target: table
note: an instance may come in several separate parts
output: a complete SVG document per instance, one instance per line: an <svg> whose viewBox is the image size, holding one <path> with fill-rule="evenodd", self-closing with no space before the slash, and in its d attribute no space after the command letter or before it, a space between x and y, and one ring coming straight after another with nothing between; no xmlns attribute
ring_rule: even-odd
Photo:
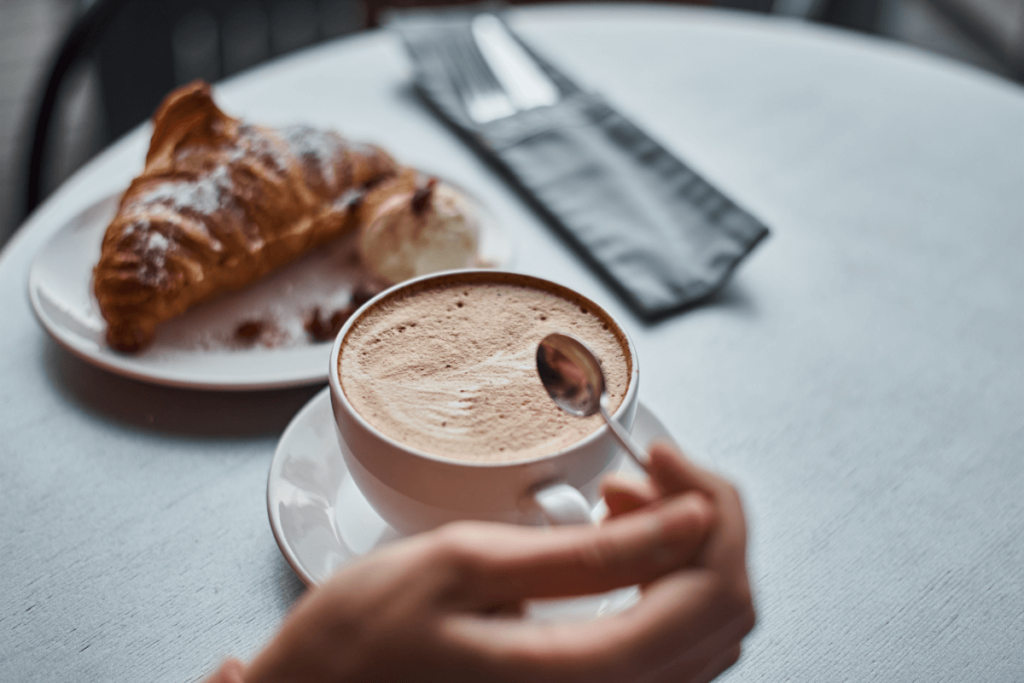
<svg viewBox="0 0 1024 683"><path fill-rule="evenodd" d="M520 9L510 16L515 29L579 81L593 87L774 229L715 302L655 325L643 325L497 177L426 110L409 89L409 66L395 36L375 31L311 49L224 82L217 90L225 110L271 125L304 121L382 143L407 163L435 170L469 187L502 217L518 255L514 269L559 280L596 300L625 322L641 357L641 396L693 454L735 480L744 494L751 527L750 560L761 620L727 681L1018 681L1024 679L1024 273L1024 90L990 75L883 41L788 21L701 9L634 5ZM137 129L83 168L29 219L0 257L0 293L6 332L0 339L0 521L4 530L0 599L0 681L195 681L228 653L248 658L265 642L302 589L273 542L263 495L275 442L290 418L320 387L221 395L149 386L93 369L57 347L34 321L25 293L31 257L63 221L100 196L124 187L142 163L149 132Z"/></svg>

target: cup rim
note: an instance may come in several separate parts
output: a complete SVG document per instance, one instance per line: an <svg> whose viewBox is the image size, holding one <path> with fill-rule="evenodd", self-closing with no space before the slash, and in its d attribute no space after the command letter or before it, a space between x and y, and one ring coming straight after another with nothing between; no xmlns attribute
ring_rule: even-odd
<svg viewBox="0 0 1024 683"><path fill-rule="evenodd" d="M512 468L556 459L604 437L609 430L608 425L603 422L592 432L581 439L556 451L530 458L496 462L460 460L430 453L397 440L384 433L366 420L350 402L341 385L338 363L342 343L351 328L365 311L380 301L400 291L430 280L461 276L470 277L478 275L519 278L536 282L551 288L568 291L599 311L616 326L625 340L631 363L628 386L621 402L611 416L618 420L634 400L637 392L639 369L636 350L632 340L618 320L593 300L565 285L541 277L508 271L478 268L474 269L458 269L434 272L394 284L363 303L344 323L333 343L329 361L328 376L331 395L342 403L346 412L363 428L388 445L414 456L445 465L491 469Z"/></svg>

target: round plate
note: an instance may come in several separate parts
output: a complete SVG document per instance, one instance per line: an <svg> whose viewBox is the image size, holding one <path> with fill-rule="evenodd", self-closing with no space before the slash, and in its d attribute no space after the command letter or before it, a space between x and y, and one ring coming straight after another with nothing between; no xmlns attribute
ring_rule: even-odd
<svg viewBox="0 0 1024 683"><path fill-rule="evenodd" d="M29 274L29 296L35 314L48 333L61 345L88 362L121 375L157 384L212 390L248 390L280 388L325 382L331 342L309 343L304 325L314 307L329 312L347 305L352 288L364 278L355 256L355 235L340 239L265 277L246 288L192 308L184 314L160 325L152 345L137 354L121 354L108 347L104 339L106 326L92 292L92 270L99 258L102 238L118 207L119 194L95 202L66 223L37 254ZM474 205L481 222L479 263L485 267L507 267L512 257L511 246L493 213L463 188L458 187ZM242 342L236 334L240 324L258 322L263 330L254 342Z"/></svg>
<svg viewBox="0 0 1024 683"><path fill-rule="evenodd" d="M334 424L329 389L324 389L295 416L279 440L268 478L267 503L271 528L284 557L306 585L312 587L324 582L339 569L367 552L403 537L375 512L350 477L341 452ZM638 597L634 587L595 596L565 600L536 601L529 606L533 618L590 618L623 609ZM657 438L674 442L661 422L640 402L631 433L644 448ZM619 471L639 475L641 470L628 458L619 458ZM595 512L595 517L604 516L603 502Z"/></svg>

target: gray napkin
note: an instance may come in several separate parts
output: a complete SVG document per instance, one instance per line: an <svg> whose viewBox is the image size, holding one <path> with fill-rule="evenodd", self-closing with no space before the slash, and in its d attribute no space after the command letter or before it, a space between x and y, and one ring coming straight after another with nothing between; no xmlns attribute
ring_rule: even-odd
<svg viewBox="0 0 1024 683"><path fill-rule="evenodd" d="M417 89L429 105L495 165L537 210L643 319L653 320L698 303L722 287L741 260L768 234L768 229L616 111L597 94L584 92L523 43L562 93L558 103L521 112L482 125L471 121L445 64L437 58L439 41L451 40L454 31L470 32L471 12L459 11L393 13L387 25L401 35L414 61Z"/></svg>

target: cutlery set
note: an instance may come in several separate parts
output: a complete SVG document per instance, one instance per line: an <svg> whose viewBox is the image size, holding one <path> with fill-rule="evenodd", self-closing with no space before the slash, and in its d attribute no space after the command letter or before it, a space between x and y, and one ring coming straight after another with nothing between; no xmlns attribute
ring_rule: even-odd
<svg viewBox="0 0 1024 683"><path fill-rule="evenodd" d="M453 30L447 40L436 42L437 57L450 76L469 117L478 125L512 116L519 112L556 104L561 98L560 91L543 70L496 16L486 13L477 15L471 20L469 33L459 30Z"/></svg>

